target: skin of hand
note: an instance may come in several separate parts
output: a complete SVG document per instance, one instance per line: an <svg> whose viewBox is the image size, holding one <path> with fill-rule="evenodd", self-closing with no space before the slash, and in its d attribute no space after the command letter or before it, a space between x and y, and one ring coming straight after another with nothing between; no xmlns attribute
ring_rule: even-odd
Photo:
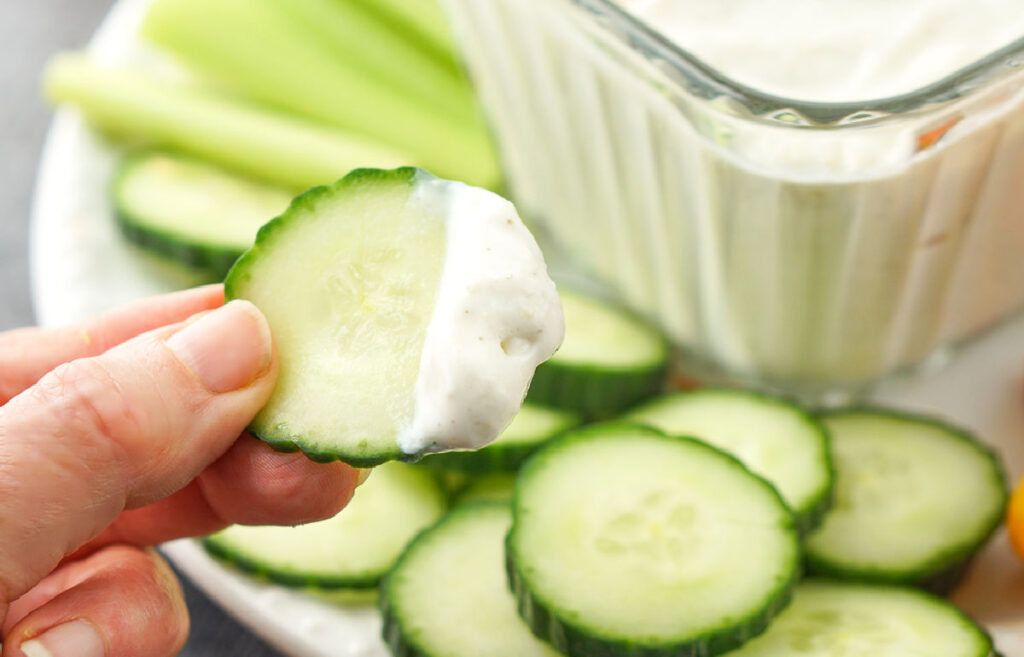
<svg viewBox="0 0 1024 657"><path fill-rule="evenodd" d="M150 545L179 537L205 535L234 523L291 525L329 518L349 502L360 472L341 463L316 464L299 454L280 454L243 431L269 397L279 368L267 322L253 305L242 300L224 304L222 287L212 286L143 301L72 328L26 329L0 334L0 632L3 657L169 657L181 650L188 632L188 617L177 580Z"/></svg>

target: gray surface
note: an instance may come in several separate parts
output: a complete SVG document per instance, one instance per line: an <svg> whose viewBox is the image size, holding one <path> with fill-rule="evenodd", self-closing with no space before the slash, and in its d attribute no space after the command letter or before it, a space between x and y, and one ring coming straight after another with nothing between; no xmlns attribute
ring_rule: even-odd
<svg viewBox="0 0 1024 657"><path fill-rule="evenodd" d="M27 241L30 204L36 169L50 114L39 95L38 79L46 58L56 50L81 47L108 9L111 0L0 0L0 130L0 240L0 330L32 324L29 291ZM182 657L233 655L252 657L274 657L278 655L228 617L186 581L185 587L192 620L192 633Z"/></svg>
<svg viewBox="0 0 1024 657"><path fill-rule="evenodd" d="M39 96L37 80L45 58L56 49L73 47L83 43L105 11L106 0L0 0L0 87L4 100L0 101L0 192L0 293L0 330L31 323L27 268L27 230L30 201L35 171L49 115Z"/></svg>

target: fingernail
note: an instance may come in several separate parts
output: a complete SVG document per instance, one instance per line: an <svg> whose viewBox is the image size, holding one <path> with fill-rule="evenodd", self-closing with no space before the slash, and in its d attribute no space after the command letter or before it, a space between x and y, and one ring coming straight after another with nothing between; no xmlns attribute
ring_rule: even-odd
<svg viewBox="0 0 1024 657"><path fill-rule="evenodd" d="M106 651L104 642L92 624L83 620L76 620L53 627L42 634L21 644L20 650L27 657L104 657Z"/></svg>
<svg viewBox="0 0 1024 657"><path fill-rule="evenodd" d="M358 469L358 473L357 477L356 488L357 488L367 481L372 471L372 468L367 468L365 469Z"/></svg>
<svg viewBox="0 0 1024 657"><path fill-rule="evenodd" d="M222 393L240 389L248 385L266 370L271 360L271 338L269 328L262 314L249 301L235 300L201 317L170 337L166 342L181 361L197 376L207 389L214 393Z"/></svg>

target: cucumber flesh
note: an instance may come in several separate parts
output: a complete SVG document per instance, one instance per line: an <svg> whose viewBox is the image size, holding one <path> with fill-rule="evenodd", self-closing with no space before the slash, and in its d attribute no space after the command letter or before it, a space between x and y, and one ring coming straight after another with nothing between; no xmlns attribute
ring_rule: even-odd
<svg viewBox="0 0 1024 657"><path fill-rule="evenodd" d="M837 472L837 504L820 529L809 537L806 546L808 565L813 572L844 578L924 585L941 592L956 583L955 577L999 525L1007 500L1007 485L997 457L966 433L936 420L883 411L853 410L824 415L823 419L831 434Z"/></svg>
<svg viewBox="0 0 1024 657"><path fill-rule="evenodd" d="M481 502L496 502L506 504L511 504L515 485L515 475L508 473L493 473L476 477L469 481L456 496L454 500L454 505L462 505Z"/></svg>
<svg viewBox="0 0 1024 657"><path fill-rule="evenodd" d="M730 453L773 484L793 510L802 534L817 526L831 505L834 479L832 460L826 432L820 422L793 404L749 391L720 389L702 389L691 392L670 395L654 400L631 412L628 417L632 421L648 424L671 434L692 436Z"/></svg>
<svg viewBox="0 0 1024 657"><path fill-rule="evenodd" d="M293 195L287 190L242 178L207 163L171 153L149 152L128 157L114 180L113 195L117 215L125 234L139 245L192 266L211 269L223 276L238 257L251 246L260 227L286 209Z"/></svg>
<svg viewBox="0 0 1024 657"><path fill-rule="evenodd" d="M575 414L555 409L550 409L530 404L524 404L520 412L506 429L492 445L484 449L489 449L495 446L518 446L535 445L543 442L552 436L564 431L579 423L579 418Z"/></svg>
<svg viewBox="0 0 1024 657"><path fill-rule="evenodd" d="M424 466L424 462L429 460L429 458L416 464L419 467L423 467L424 470L431 471L437 478L442 488L450 500L455 500L464 488L468 485L472 478L471 475L458 471L450 471L446 470L438 471Z"/></svg>
<svg viewBox="0 0 1024 657"><path fill-rule="evenodd" d="M248 298L268 319L280 358L280 372L273 396L249 426L253 434L281 450L300 449L315 460L340 459L364 468L391 459L411 460L441 449L481 446L494 439L518 411L536 364L551 355L561 338L562 328L558 299L539 250L510 203L484 190L438 179L417 169L386 170L357 170L331 186L312 189L261 230L255 245L232 267L225 284L227 298Z"/></svg>
<svg viewBox="0 0 1024 657"><path fill-rule="evenodd" d="M663 386L668 360L668 346L664 338L656 329L624 310L601 301L569 290L560 290L566 326L566 337L558 352L539 368L530 389L528 399L538 404L574 410L592 418L608 418L658 392Z"/></svg>
<svg viewBox="0 0 1024 657"><path fill-rule="evenodd" d="M491 445L475 451L453 451L430 456L424 459L423 464L442 471L457 471L475 473L498 472L514 472L529 455L541 445L580 423L581 419L578 415L569 411L548 408L526 403L510 424Z"/></svg>
<svg viewBox="0 0 1024 657"><path fill-rule="evenodd" d="M557 652L533 636L516 613L515 602L508 589L504 569L503 539L512 520L507 505L477 504L456 509L437 525L422 534L409 548L384 582L381 602L384 616L384 637L393 654L414 657L557 657Z"/></svg>
<svg viewBox="0 0 1024 657"><path fill-rule="evenodd" d="M568 290L559 290L566 318L567 339L552 359L554 363L576 366L591 366L619 370L630 370L650 367L662 364L666 356L665 342L658 332L643 322L620 309L597 300Z"/></svg>
<svg viewBox="0 0 1024 657"><path fill-rule="evenodd" d="M666 436L651 428L623 425L598 425L574 431L543 448L526 463L518 478L513 506L514 524L508 540L510 575L521 613L536 634L570 657L597 655L661 657L716 654L736 647L761 632L786 604L799 573L799 545L791 513L774 489L730 456L696 440Z"/></svg>
<svg viewBox="0 0 1024 657"><path fill-rule="evenodd" d="M388 463L377 468L364 484L359 487L349 504L334 518L297 527L232 526L203 540L204 545L212 554L241 568L285 585L326 589L362 589L376 587L382 577L392 566L412 538L439 519L446 510L445 496L431 474L403 463Z"/></svg>
<svg viewBox="0 0 1024 657"><path fill-rule="evenodd" d="M321 188L298 198L284 215L262 229L256 245L234 266L226 282L228 298L248 298L268 317L282 365L274 394L249 428L256 436L280 448L299 447L315 458L337 452L359 466L401 456L396 436L413 419L415 388L427 326L433 313L444 260L445 232L443 220L409 205L412 174L402 177L390 176L342 186L336 194Z"/></svg>
<svg viewBox="0 0 1024 657"><path fill-rule="evenodd" d="M948 602L916 590L897 587L809 580L797 588L793 601L764 634L735 651L727 653L727 657L988 657L992 650L991 640L982 630Z"/></svg>

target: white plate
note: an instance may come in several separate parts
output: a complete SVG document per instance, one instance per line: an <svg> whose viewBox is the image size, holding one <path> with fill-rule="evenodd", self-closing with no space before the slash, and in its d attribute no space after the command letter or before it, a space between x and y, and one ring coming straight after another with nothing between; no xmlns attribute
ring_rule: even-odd
<svg viewBox="0 0 1024 657"><path fill-rule="evenodd" d="M31 241L33 296L38 321L45 325L69 323L132 299L185 287L197 281L192 275L138 253L119 238L106 193L116 154L87 131L77 115L64 110L56 116L44 152L36 192ZM890 383L876 394L879 401L908 409L937 413L972 429L1000 451L1015 482L1024 471L1024 324L1024 317L1002 327L964 349L948 367L934 375ZM258 583L220 566L192 541L178 541L165 546L166 554L202 589L245 624L286 653L300 657L386 657L387 651L379 638L380 618L373 608L339 608L284 588ZM1005 532L1000 532L981 556L954 600L991 630L1006 657L1024 657L1024 567L1012 555ZM120 0L97 34L90 48L103 60L153 63L135 41L135 28L149 0Z"/></svg>

